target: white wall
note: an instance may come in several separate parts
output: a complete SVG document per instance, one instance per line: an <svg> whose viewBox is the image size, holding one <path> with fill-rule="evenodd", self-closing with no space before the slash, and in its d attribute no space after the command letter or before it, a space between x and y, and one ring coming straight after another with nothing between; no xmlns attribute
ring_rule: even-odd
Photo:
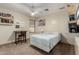
<svg viewBox="0 0 79 59"><path fill-rule="evenodd" d="M54 31L55 32L61 32L68 33L68 18L69 20L68 15L66 11L61 11L56 13L55 13L46 17L46 24L45 31L48 32Z"/></svg>
<svg viewBox="0 0 79 59"><path fill-rule="evenodd" d="M41 19L45 19L46 24L44 28L43 28L45 32L56 32L69 33L68 24L69 19L67 11L63 10L61 11L60 11L56 13L52 13L52 14L41 18ZM37 27L37 29L38 29L38 28ZM39 30L40 30L40 29L39 28Z"/></svg>
<svg viewBox="0 0 79 59"><path fill-rule="evenodd" d="M53 13L50 15L48 15L44 17L40 17L40 19L45 19L46 24L47 25L43 28L45 32L60 32L64 33L62 32L67 33L69 32L68 25L69 18L68 14L66 10L61 10L61 11ZM36 29L38 29L37 27ZM39 30L40 30L40 29L39 28Z"/></svg>
<svg viewBox="0 0 79 59"><path fill-rule="evenodd" d="M11 42L14 40L15 40L15 39L14 35L15 37L14 33L15 29L15 24L11 25L13 26L4 25L0 25L0 45L3 44ZM13 15L14 17L13 21L14 19L14 23L18 20L26 23L25 24L25 26L21 29L28 30L29 26L29 20L27 19L30 19L26 16L22 14L15 12L11 10L8 10L5 8L0 7L0 12L8 13Z"/></svg>

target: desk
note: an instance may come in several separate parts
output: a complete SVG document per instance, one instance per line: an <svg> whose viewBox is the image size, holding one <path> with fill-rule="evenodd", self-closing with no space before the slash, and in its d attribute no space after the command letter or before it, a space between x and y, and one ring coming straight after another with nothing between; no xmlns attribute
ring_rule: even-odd
<svg viewBox="0 0 79 59"><path fill-rule="evenodd" d="M28 31L17 30L13 32L15 32L15 42L16 44L20 42L22 42L20 43L26 42L26 32Z"/></svg>

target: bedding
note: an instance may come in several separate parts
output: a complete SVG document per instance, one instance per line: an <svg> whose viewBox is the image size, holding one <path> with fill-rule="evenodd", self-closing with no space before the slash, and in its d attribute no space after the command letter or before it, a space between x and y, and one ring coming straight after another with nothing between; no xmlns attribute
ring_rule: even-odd
<svg viewBox="0 0 79 59"><path fill-rule="evenodd" d="M50 50L53 49L56 44L61 40L61 38L59 33L40 33L42 34L37 34L31 35L30 40L30 45L36 46L36 47L41 49L47 52L48 52L52 51Z"/></svg>

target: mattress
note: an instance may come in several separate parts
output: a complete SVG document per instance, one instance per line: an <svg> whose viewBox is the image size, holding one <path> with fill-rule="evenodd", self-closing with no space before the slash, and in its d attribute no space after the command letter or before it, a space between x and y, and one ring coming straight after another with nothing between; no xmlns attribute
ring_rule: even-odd
<svg viewBox="0 0 79 59"><path fill-rule="evenodd" d="M41 33L43 34L39 34L31 35L30 42L30 44L35 46L47 52L49 52L60 40L60 34L58 33Z"/></svg>

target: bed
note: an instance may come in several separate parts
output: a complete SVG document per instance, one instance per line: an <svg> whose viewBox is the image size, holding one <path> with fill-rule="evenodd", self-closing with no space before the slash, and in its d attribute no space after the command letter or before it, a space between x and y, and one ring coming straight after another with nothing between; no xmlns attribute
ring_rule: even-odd
<svg viewBox="0 0 79 59"><path fill-rule="evenodd" d="M43 50L47 52L50 52L52 48L53 49L56 45L61 39L61 37L59 33L40 33L42 34L37 34L31 35L30 40L30 45L32 45Z"/></svg>

